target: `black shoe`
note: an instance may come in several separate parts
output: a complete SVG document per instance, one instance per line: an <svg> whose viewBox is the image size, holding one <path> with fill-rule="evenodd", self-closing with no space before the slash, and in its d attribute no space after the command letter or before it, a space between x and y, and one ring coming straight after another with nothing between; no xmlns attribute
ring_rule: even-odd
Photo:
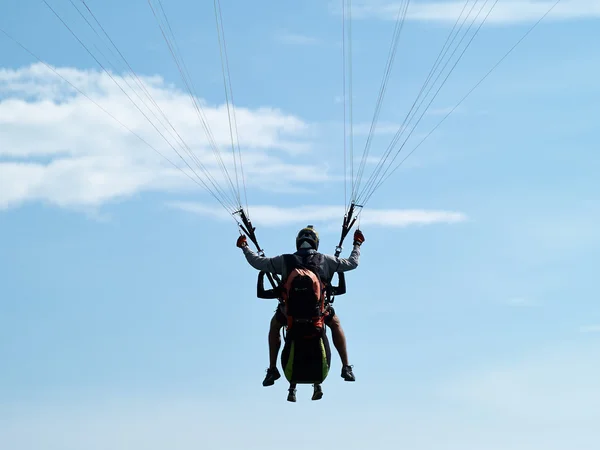
<svg viewBox="0 0 600 450"><path fill-rule="evenodd" d="M355 377L353 373L352 368L354 366L348 365L342 366L341 377L345 379L345 381L349 381L353 382L355 381Z"/></svg>
<svg viewBox="0 0 600 450"><path fill-rule="evenodd" d="M315 400L319 400L323 397L323 393L322 388L320 384L313 384L314 390L312 398L313 402Z"/></svg>
<svg viewBox="0 0 600 450"><path fill-rule="evenodd" d="M288 402L296 402L296 389L290 387L287 399Z"/></svg>
<svg viewBox="0 0 600 450"><path fill-rule="evenodd" d="M276 367L274 368L269 368L266 370L267 374L264 380L263 381L263 386L270 386L274 384L276 380L280 378L280 374L277 368Z"/></svg>

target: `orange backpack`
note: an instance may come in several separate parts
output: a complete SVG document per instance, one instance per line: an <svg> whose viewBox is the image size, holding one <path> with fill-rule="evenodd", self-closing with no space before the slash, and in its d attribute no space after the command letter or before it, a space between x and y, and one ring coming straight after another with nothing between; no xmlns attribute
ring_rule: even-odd
<svg viewBox="0 0 600 450"><path fill-rule="evenodd" d="M284 261L287 271L287 277L282 281L281 298L284 305L284 310L287 317L287 324L288 330L293 329L295 324L312 324L318 331L323 328L325 316L325 309L326 287L321 266L323 261L323 255L316 253L303 256L297 255L284 255Z"/></svg>

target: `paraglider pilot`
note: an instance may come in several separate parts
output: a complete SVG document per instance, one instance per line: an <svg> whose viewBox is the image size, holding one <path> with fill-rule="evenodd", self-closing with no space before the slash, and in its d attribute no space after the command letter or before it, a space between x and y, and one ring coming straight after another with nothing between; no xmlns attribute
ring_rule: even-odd
<svg viewBox="0 0 600 450"><path fill-rule="evenodd" d="M281 343L280 330L286 323L286 318L280 304L271 320L268 340L269 344L269 354L270 364L262 386L271 386L281 376L276 365ZM356 230L354 234L353 249L348 259L323 254L323 262L322 269L327 279L331 280L335 273L353 270L359 266L360 248L365 239L361 230ZM331 329L333 341L342 362L341 376L346 381L355 381L355 377L348 359L345 335L338 316L329 304L328 314L325 321L326 325ZM260 271L275 273L281 275L285 280L286 270L283 255L276 256L271 258L259 256L248 247L246 236L242 234L238 239L236 245L241 248L249 264L254 268ZM305 255L311 253L318 253L319 241L318 233L311 227L307 227L300 230L296 238L296 255Z"/></svg>

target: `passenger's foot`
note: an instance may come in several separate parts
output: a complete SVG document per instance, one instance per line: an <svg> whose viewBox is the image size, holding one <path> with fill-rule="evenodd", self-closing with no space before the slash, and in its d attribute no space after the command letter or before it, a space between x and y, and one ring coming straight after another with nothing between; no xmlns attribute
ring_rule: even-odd
<svg viewBox="0 0 600 450"><path fill-rule="evenodd" d="M342 367L341 376L346 381L351 381L351 382L355 381L355 377L353 373L352 368L354 366L348 365L346 365Z"/></svg>
<svg viewBox="0 0 600 450"><path fill-rule="evenodd" d="M312 400L319 400L323 397L323 393L322 388L320 384L315 384L313 385L314 389L313 396L312 395Z"/></svg>
<svg viewBox="0 0 600 450"><path fill-rule="evenodd" d="M292 402L296 402L296 389L292 388L290 388L288 394L287 401Z"/></svg>
<svg viewBox="0 0 600 450"><path fill-rule="evenodd" d="M267 374L262 384L266 387L266 386L270 386L274 384L276 380L280 378L281 375L276 367L272 368L268 368L266 372L267 372Z"/></svg>

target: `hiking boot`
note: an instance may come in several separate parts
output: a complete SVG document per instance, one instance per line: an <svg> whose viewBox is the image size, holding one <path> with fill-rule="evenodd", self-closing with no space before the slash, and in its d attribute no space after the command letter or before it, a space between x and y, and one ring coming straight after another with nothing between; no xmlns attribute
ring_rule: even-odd
<svg viewBox="0 0 600 450"><path fill-rule="evenodd" d="M341 376L345 381L349 381L353 382L355 381L355 377L353 373L352 368L354 366L348 365L346 365L342 367Z"/></svg>
<svg viewBox="0 0 600 450"><path fill-rule="evenodd" d="M288 394L287 401L290 402L296 402L296 389L292 388L290 388Z"/></svg>
<svg viewBox="0 0 600 450"><path fill-rule="evenodd" d="M274 368L269 368L265 371L267 372L265 379L263 381L263 386L270 386L274 384L276 380L280 378L280 374L277 368L276 367Z"/></svg>
<svg viewBox="0 0 600 450"><path fill-rule="evenodd" d="M323 397L323 393L322 388L320 384L313 384L314 390L312 398L313 402L315 400L319 400Z"/></svg>

